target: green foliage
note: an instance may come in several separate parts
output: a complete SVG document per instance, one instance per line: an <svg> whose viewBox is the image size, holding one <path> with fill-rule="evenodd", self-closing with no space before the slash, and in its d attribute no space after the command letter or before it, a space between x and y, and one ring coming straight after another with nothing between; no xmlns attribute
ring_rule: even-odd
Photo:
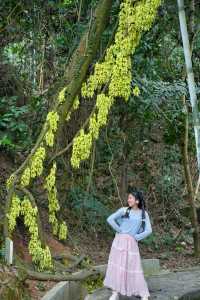
<svg viewBox="0 0 200 300"><path fill-rule="evenodd" d="M163 235L162 239L163 237L163 245L166 246L174 246L173 234L172 236L171 232L167 232Z"/></svg>
<svg viewBox="0 0 200 300"><path fill-rule="evenodd" d="M0 145L1 147L6 149L7 150L15 149L15 147L16 145L12 143L11 139L6 135L5 135L1 138L0 143Z"/></svg>
<svg viewBox="0 0 200 300"><path fill-rule="evenodd" d="M153 232L150 236L145 239L141 241L141 243L148 247L148 246L155 250L159 251L164 248L167 249L167 248L169 249L172 247L174 247L174 243L173 236L172 234L167 232L161 235L160 233Z"/></svg>
<svg viewBox="0 0 200 300"><path fill-rule="evenodd" d="M86 279L81 282L82 286L89 292L87 293L91 293L95 290L103 286L104 275L100 274L93 276ZM81 267L84 268L91 268L94 264L89 257L86 257L81 263Z"/></svg>
<svg viewBox="0 0 200 300"><path fill-rule="evenodd" d="M103 287L103 284L104 276L100 274L99 275L94 277L95 278L89 278L86 280L85 280L81 283L87 290L89 294L93 293L96 289Z"/></svg>
<svg viewBox="0 0 200 300"><path fill-rule="evenodd" d="M104 227L105 230L106 222L106 217L108 216L109 212L105 205L102 202L97 196L91 193L88 193L80 188L81 187L74 187L74 188L70 190L68 203L70 204L69 207L71 210L72 214L74 214L74 217L78 217L82 225L84 230L90 231L94 229L97 231L101 231Z"/></svg>
<svg viewBox="0 0 200 300"><path fill-rule="evenodd" d="M11 43L13 44L10 44L4 48L4 55L8 62L9 60L14 66L18 67L19 65L25 57L24 58L23 50L25 46L26 40L22 40L22 41Z"/></svg>
<svg viewBox="0 0 200 300"><path fill-rule="evenodd" d="M26 106L17 107L16 102L18 97L2 97L0 100L0 145L5 148L9 150L18 150L23 149L27 147L31 141L29 133L29 128L26 122L26 116L28 112L28 107Z"/></svg>
<svg viewBox="0 0 200 300"><path fill-rule="evenodd" d="M38 92L40 78L39 73L43 64L45 84L45 88L59 75L63 75L64 66L66 62L70 57L86 27L87 22L90 17L90 7L98 1L87 0L82 2L80 13L80 19L78 20L79 3L75 0L67 0L57 1L51 0L45 1L35 1L29 2L22 0L21 2L14 0L6 0L1 4L0 19L0 39L4 46L2 48L4 60L16 65L20 77L26 80L34 91ZM45 47L45 53L42 52Z"/></svg>
<svg viewBox="0 0 200 300"><path fill-rule="evenodd" d="M37 290L44 291L46 290L46 288L43 282L37 282L36 287L39 289Z"/></svg>
<svg viewBox="0 0 200 300"><path fill-rule="evenodd" d="M179 244L178 246L177 244L175 248L176 252L183 253L185 248L182 244Z"/></svg>
<svg viewBox="0 0 200 300"><path fill-rule="evenodd" d="M34 141L36 140L39 134L43 124L45 121L46 116L48 112L48 98L47 100L44 96L37 94L33 94L32 96L31 94L28 104L28 113L29 117L27 121L28 127L29 125L31 135L31 139Z"/></svg>
<svg viewBox="0 0 200 300"><path fill-rule="evenodd" d="M135 81L139 87L141 91L141 95L138 96L137 99L133 97L129 100L132 102L132 114L134 104L137 108L138 117L143 116L143 122L147 125L156 120L159 121L165 120L165 125L163 135L163 140L166 144L171 145L179 144L180 143L185 131L185 120L186 114L183 108L183 103L182 96L189 97L188 92L186 87L186 83L180 80L173 80L173 82L161 80L152 80L146 77L141 78L136 78ZM192 120L192 116L193 115L189 114L189 135L191 138L191 142L189 145L189 150L195 152L195 146L193 137ZM189 103L186 104L190 107ZM198 87L197 93L199 89Z"/></svg>
<svg viewBox="0 0 200 300"><path fill-rule="evenodd" d="M157 250L159 249L158 241L157 237L154 232L151 234L151 235L144 239L140 241L141 243L147 246L150 246L152 249Z"/></svg>

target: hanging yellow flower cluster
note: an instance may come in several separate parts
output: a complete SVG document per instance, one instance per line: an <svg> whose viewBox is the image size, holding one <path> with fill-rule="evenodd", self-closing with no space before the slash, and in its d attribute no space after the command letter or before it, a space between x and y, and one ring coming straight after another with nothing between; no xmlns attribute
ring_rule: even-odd
<svg viewBox="0 0 200 300"><path fill-rule="evenodd" d="M65 100L65 94L67 87L63 88L59 93L58 97L58 101L61 105Z"/></svg>
<svg viewBox="0 0 200 300"><path fill-rule="evenodd" d="M138 96L140 94L140 90L139 90L138 86L135 86L132 91L135 96Z"/></svg>
<svg viewBox="0 0 200 300"><path fill-rule="evenodd" d="M8 179L7 179L6 184L7 192L9 190L15 179L15 177L12 173Z"/></svg>
<svg viewBox="0 0 200 300"><path fill-rule="evenodd" d="M32 158L30 162L30 166L27 167L24 171L21 177L21 186L24 187L28 186L31 178L34 178L41 175L43 171L43 163L46 154L45 149L43 146L40 146L36 151Z"/></svg>
<svg viewBox="0 0 200 300"><path fill-rule="evenodd" d="M53 232L54 235L58 235L59 237L59 239L66 239L67 233L67 227L65 223L66 222L59 224L57 219L56 214L60 209L60 208L57 197L57 191L55 183L56 183L56 162L54 162L49 174L46 178L46 181L44 187L47 190L48 196L49 205L48 203L49 213L49 221L52 226Z"/></svg>
<svg viewBox="0 0 200 300"><path fill-rule="evenodd" d="M90 150L92 143L92 137L90 133L89 134L85 134L83 129L81 129L78 136L74 139L73 146L73 150L71 160L72 165L74 168L78 168L81 160L84 160L88 158L90 154Z"/></svg>
<svg viewBox="0 0 200 300"><path fill-rule="evenodd" d="M9 214L7 214L8 222L9 231L12 232L14 229L16 225L16 220L18 216L19 218L21 207L21 202L19 197L15 194L13 194L11 202L11 206Z"/></svg>
<svg viewBox="0 0 200 300"><path fill-rule="evenodd" d="M20 213L24 216L25 225L29 228L29 230L31 237L29 244L29 251L32 256L33 260L38 266L41 271L45 268L52 268L51 256L48 246L44 250L41 246L41 242L38 237L38 229L36 217L37 211L37 207L32 208L30 201L26 198L21 203L18 196L14 195L12 199L9 214L7 214L9 229L11 233L14 229L16 224L16 220ZM22 174L20 179L20 183L21 187L27 187L30 183L31 178L34 178L41 175L43 171L43 165L46 155L45 147L44 147L42 142L41 144L33 155L28 165L24 170ZM59 225L57 220L55 216L55 211L59 210L60 208L58 203L56 194L57 192L55 185L55 173L54 176L54 181L48 191L49 191L49 207L50 213L49 218L50 222L53 226L54 234L58 234L61 239L65 239L67 234L67 228L64 222ZM46 125L50 126L45 136L46 144L52 147L54 140L54 135L57 129L57 125L59 117L57 112L52 111L48 113ZM12 174L7 181L7 189L10 188L15 178ZM49 180L52 178L50 175ZM55 164L54 167L55 170Z"/></svg>
<svg viewBox="0 0 200 300"><path fill-rule="evenodd" d="M107 85L106 96L104 91L97 96L96 111L90 116L89 130L86 134L83 129L81 129L79 135L74 138L71 161L73 168L78 168L81 161L89 157L93 139L98 139L100 127L106 124L109 111L114 102L114 99L118 97L123 98L128 101L131 91L131 56L134 52L139 42L142 32L148 30L151 26L156 14L158 6L160 5L161 0L142 0L134 4L132 0L124 0L122 3L120 8L118 29L115 36L115 43L109 47L106 52L105 59L102 63L96 63L95 65L94 72L82 86L81 92L83 97L90 98L94 96L96 91L101 91L101 89ZM133 91L133 95L139 95L139 88L135 87Z"/></svg>
<svg viewBox="0 0 200 300"><path fill-rule="evenodd" d="M31 178L35 178L36 176L40 176L42 174L43 170L43 164L45 157L46 154L45 149L44 147L40 146L36 151L31 160L30 174Z"/></svg>
<svg viewBox="0 0 200 300"><path fill-rule="evenodd" d="M21 202L18 196L14 195L12 198L9 213L7 214L9 231L12 232L16 225L16 220L20 213L24 216L25 225L28 227L31 237L29 244L29 251L32 256L33 260L42 271L45 268L51 268L52 264L51 260L51 256L48 246L44 250L41 246L41 243L38 237L38 228L36 218L37 208L32 208L30 201L27 198ZM57 191L55 185L55 173L56 165L55 163L47 179L47 185L49 205L49 221L52 225L53 229L53 233L58 235L59 239L66 239L67 233L67 227L64 221L59 224L55 213L60 209L57 197ZM46 152L43 141L41 143L31 158L25 169L24 169L20 178L20 186L23 188L29 185L32 178L42 175L44 161L46 156ZM54 137L58 127L59 116L57 111L50 111L47 115L45 126L46 126L47 131L44 137L47 146L53 147L54 141ZM7 190L9 190L14 183L15 175L11 175L6 184ZM64 100L66 88L65 88L59 93L58 100L61 104ZM79 104L78 97L74 100L73 109L77 109Z"/></svg>
<svg viewBox="0 0 200 300"><path fill-rule="evenodd" d="M64 221L60 224L59 229L59 235L58 236L59 240L65 240L67 236L67 227L65 222Z"/></svg>
<svg viewBox="0 0 200 300"><path fill-rule="evenodd" d="M53 267L52 262L51 254L49 249L47 245L43 250L39 236L37 222L37 215L38 211L37 207L32 207L30 200L25 196L22 202L21 203L21 213L24 217L24 222L25 224L28 228L30 235L29 248L29 252L31 255L33 260L37 265L39 270L50 269Z"/></svg>
<svg viewBox="0 0 200 300"><path fill-rule="evenodd" d="M59 118L59 116L57 112L55 111L50 111L47 115L47 119L46 119L49 126L49 128L45 136L46 143L49 147L53 147L54 143L54 136L57 129Z"/></svg>
<svg viewBox="0 0 200 300"><path fill-rule="evenodd" d="M35 262L38 267L39 270L50 269L52 268L52 264L51 255L49 248L47 247L44 249L42 248L40 239L39 238L38 228L37 221L37 214L38 212L37 207L32 207L30 200L25 196L22 202L19 197L15 194L14 194L12 198L10 212L7 216L8 220L9 233L10 232L11 234L16 225L16 219L21 215L19 214L23 215L25 224L28 228L30 235L29 247L29 251L32 256L33 261Z"/></svg>
<svg viewBox="0 0 200 300"><path fill-rule="evenodd" d="M107 123L107 119L110 108L113 103L114 99L107 97L104 93L97 95L96 107L98 108L98 114L94 113L91 117L89 121L89 132L86 134L83 129L81 129L78 136L74 139L73 146L73 150L71 160L73 167L78 168L80 164L80 161L84 160L88 158L90 154L90 150L92 145L92 140L93 138L97 139L99 135L99 128Z"/></svg>

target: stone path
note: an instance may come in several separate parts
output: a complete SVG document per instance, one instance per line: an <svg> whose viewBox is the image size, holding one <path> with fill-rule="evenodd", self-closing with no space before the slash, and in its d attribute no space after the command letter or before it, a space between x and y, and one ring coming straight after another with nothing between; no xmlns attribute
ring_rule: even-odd
<svg viewBox="0 0 200 300"><path fill-rule="evenodd" d="M174 299L175 300L180 298L185 300L200 299L200 266L195 267L175 272L169 272L164 274L162 273L146 277L146 279L149 289L151 297L150 296L149 300L170 300ZM111 293L109 289L105 288L101 288L97 290L91 295L89 295L84 299L91 300L108 300ZM120 296L120 300L137 300L141 297L132 297ZM186 293L193 293L193 297L189 296L182 298Z"/></svg>

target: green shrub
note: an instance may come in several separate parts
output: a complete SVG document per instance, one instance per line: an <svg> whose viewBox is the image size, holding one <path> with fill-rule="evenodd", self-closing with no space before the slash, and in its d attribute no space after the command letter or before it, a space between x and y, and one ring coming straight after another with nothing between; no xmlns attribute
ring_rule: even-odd
<svg viewBox="0 0 200 300"><path fill-rule="evenodd" d="M7 150L17 150L22 149L27 146L30 142L30 137L28 124L27 126L26 122L25 117L28 111L28 107L26 105L19 107L16 104L17 97L4 97L0 98L0 147L4 148Z"/></svg>
<svg viewBox="0 0 200 300"><path fill-rule="evenodd" d="M106 228L107 226L106 221L107 215L108 217L109 212L107 208L96 195L87 192L78 187L76 187L71 190L69 194L70 200L68 200L68 203L70 203L70 209L72 213L74 212L78 217L83 229L96 231L101 231L101 230Z"/></svg>

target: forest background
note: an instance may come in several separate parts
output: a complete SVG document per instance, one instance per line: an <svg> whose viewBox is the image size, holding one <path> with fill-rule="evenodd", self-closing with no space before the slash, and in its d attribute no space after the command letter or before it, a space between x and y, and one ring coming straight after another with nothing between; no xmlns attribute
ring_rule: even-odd
<svg viewBox="0 0 200 300"><path fill-rule="evenodd" d="M200 259L193 256L194 247L193 243L190 207L191 192L193 198L198 178L195 142L192 121L191 107L187 85L183 50L178 17L178 9L175 1L165 0L160 6L154 23L151 29L143 34L132 58L132 80L131 84L133 91L127 103L119 98L110 111L107 124L100 130L99 138L94 141L89 159L82 162L79 169L74 169L71 165L71 146L56 158L59 169L56 178L60 207L59 217L66 222L68 229L67 241L59 242L51 233L51 226L43 220L48 220L48 204L45 191L41 187L42 179L37 179L36 184L31 186L43 221L43 229L52 251L68 248L78 253L85 253L96 263L106 263L114 231L106 224L106 217L122 205L127 206L127 187L130 185L143 190L148 211L152 222L153 232L149 237L140 243L141 256L160 258L163 268L176 268L196 264ZM0 8L0 174L1 188L0 192L1 220L5 217L6 180L24 161L33 148L40 133L48 112L52 106L52 96L57 92L66 74L70 77L68 66L71 62L83 36L87 32L90 43L90 32L95 16L95 9L100 1L92 0L78 1L74 0L62 1L14 1L4 0ZM200 2L188 0L185 4L189 35L192 52L193 70L199 96L200 52ZM88 101L80 97L80 106L71 116L70 122L65 124L57 137L54 149L57 154L72 142L75 135L88 118L94 106L95 98ZM107 22L99 40L99 46L90 62L84 81L93 71L95 63L104 57L106 48L111 44L117 27L120 1L113 1L107 17ZM13 237L15 245L20 256L29 262L28 245L29 235L20 219ZM195 201L199 220L200 197L197 191ZM136 85L139 89L138 93L133 92Z"/></svg>

